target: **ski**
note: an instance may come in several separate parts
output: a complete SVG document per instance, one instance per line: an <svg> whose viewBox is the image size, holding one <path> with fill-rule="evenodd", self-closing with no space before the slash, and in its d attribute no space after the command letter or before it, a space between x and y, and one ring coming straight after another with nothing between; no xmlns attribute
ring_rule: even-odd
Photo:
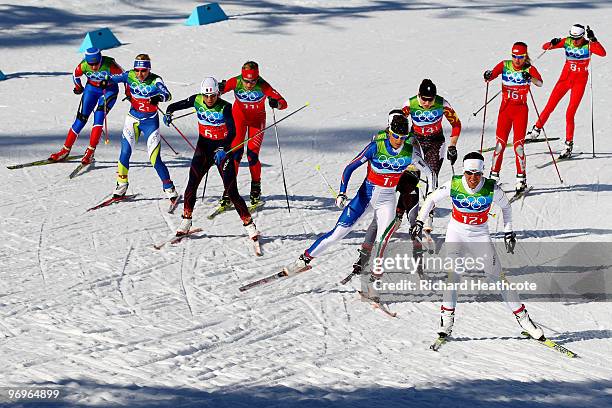
<svg viewBox="0 0 612 408"><path fill-rule="evenodd" d="M560 345L553 341L547 338L543 340L536 339L530 336L528 332L522 331L522 335L543 345L547 347L557 351L565 355L570 358L577 358L578 356L577 354L561 345Z"/></svg>
<svg viewBox="0 0 612 408"><path fill-rule="evenodd" d="M352 278L361 274L361 266L356 263L356 264L353 265L353 271L343 279L340 282L340 284L344 285L348 283Z"/></svg>
<svg viewBox="0 0 612 408"><path fill-rule="evenodd" d="M445 334L439 334L436 340L430 345L429 349L437 352L441 347L443 345L448 342L448 336Z"/></svg>
<svg viewBox="0 0 612 408"><path fill-rule="evenodd" d="M366 266L369 260L370 256L370 252L366 251L362 249L358 249L359 257L357 261L353 264L353 268L352 272L339 282L343 285L349 282L352 278L361 274L364 266Z"/></svg>
<svg viewBox="0 0 612 408"><path fill-rule="evenodd" d="M128 201L132 199L139 194L134 194L132 195L127 195L116 197L113 196L103 201L95 206L88 209L87 212L99 209L105 207L106 207L115 203L123 201Z"/></svg>
<svg viewBox="0 0 612 408"><path fill-rule="evenodd" d="M378 309L385 313L387 315L394 318L398 317L396 312L391 312L386 305L380 302L380 300L372 298L368 296L364 292L360 291L358 291L358 292L362 299L370 303L373 307Z"/></svg>
<svg viewBox="0 0 612 408"><path fill-rule="evenodd" d="M171 214L173 214L178 205L179 204L182 197L182 194L179 194L173 201L171 198L170 203L170 205L167 212Z"/></svg>
<svg viewBox="0 0 612 408"><path fill-rule="evenodd" d="M69 178L72 179L79 175L80 175L92 169L94 165L94 164L93 160L91 163L85 164L81 163L70 173Z"/></svg>
<svg viewBox="0 0 612 408"><path fill-rule="evenodd" d="M515 193L509 200L509 203L512 203L526 196L533 188L533 186L529 186L523 191L519 193Z"/></svg>
<svg viewBox="0 0 612 408"><path fill-rule="evenodd" d="M168 239L158 244L154 244L153 247L158 250L159 250L167 244L173 245L178 243L182 241L183 239L188 237L196 233L203 231L203 229L201 228L196 228L189 230L187 233L179 235L175 235Z"/></svg>
<svg viewBox="0 0 612 408"><path fill-rule="evenodd" d="M211 214L207 216L207 219L211 220L213 219L220 214L221 214L234 207L233 206L231 203L226 206L221 206L223 205L218 206Z"/></svg>
<svg viewBox="0 0 612 408"><path fill-rule="evenodd" d="M284 270L279 272L244 285L239 288L239 291L243 292L258 286L262 286L283 278L288 277L288 274Z"/></svg>
<svg viewBox="0 0 612 408"><path fill-rule="evenodd" d="M50 164L68 162L71 160L77 159L81 157L82 156L72 155L61 161L55 161L48 159L39 160L31 162L7 166L7 169L18 169L28 167L45 165Z"/></svg>
<svg viewBox="0 0 612 408"><path fill-rule="evenodd" d="M583 152L578 152L580 153L574 153L569 157L559 157L555 159L556 163L562 162L570 160L574 157L583 154ZM552 160L540 165L536 165L536 168L541 169L553 165L553 161Z"/></svg>
<svg viewBox="0 0 612 408"><path fill-rule="evenodd" d="M525 139L524 144L530 144L544 142L547 140L545 139ZM482 150L482 153L493 151L495 150L495 146L487 148L486 148ZM555 141L560 139L559 137L556 137L552 138L548 138L548 141ZM511 147L513 146L513 142L508 142L505 147Z"/></svg>

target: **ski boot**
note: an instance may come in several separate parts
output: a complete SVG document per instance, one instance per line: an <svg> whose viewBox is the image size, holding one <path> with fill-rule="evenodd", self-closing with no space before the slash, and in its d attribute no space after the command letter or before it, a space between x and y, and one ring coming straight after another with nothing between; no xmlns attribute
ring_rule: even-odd
<svg viewBox="0 0 612 408"><path fill-rule="evenodd" d="M299 258L294 262L282 269L288 276L294 276L299 273L304 272L312 268L309 264L312 258L309 257L305 254L301 254Z"/></svg>
<svg viewBox="0 0 612 408"><path fill-rule="evenodd" d="M516 194L520 194L524 193L527 188L526 179L526 175L524 174L517 174L516 179L515 190Z"/></svg>
<svg viewBox="0 0 612 408"><path fill-rule="evenodd" d="M56 162L65 160L68 156L71 150L71 149L63 145L61 149L57 152L52 154L49 156L49 160Z"/></svg>
<svg viewBox="0 0 612 408"><path fill-rule="evenodd" d="M541 131L543 129L538 128L534 125L531 130L527 133L527 137L532 141L534 141L538 139Z"/></svg>
<svg viewBox="0 0 612 408"><path fill-rule="evenodd" d="M94 155L95 151L95 147L89 146L88 146L83 157L82 156L81 162L83 165L87 165L92 164L95 160Z"/></svg>
<svg viewBox="0 0 612 408"><path fill-rule="evenodd" d="M178 193L175 188L174 186L173 186L169 188L165 188L164 191L165 192L167 197L170 201L174 203L174 202L178 197Z"/></svg>
<svg viewBox="0 0 612 408"><path fill-rule="evenodd" d="M438 332L439 337L446 337L451 335L453 326L454 325L455 309L446 309L443 305L441 308L440 322L440 326Z"/></svg>
<svg viewBox="0 0 612 408"><path fill-rule="evenodd" d="M251 181L251 185L250 200L251 205L255 205L259 203L261 200L261 182L259 182Z"/></svg>
<svg viewBox="0 0 612 408"><path fill-rule="evenodd" d="M181 223L179 227L176 232L176 236L182 236L188 234L191 229L192 225L192 220L191 215L187 216L183 213Z"/></svg>
<svg viewBox="0 0 612 408"><path fill-rule="evenodd" d="M225 195L223 195L219 202L219 209L221 209L225 210L231 206L232 204L230 199L229 196Z"/></svg>
<svg viewBox="0 0 612 408"><path fill-rule="evenodd" d="M521 328L528 332L531 337L537 340L544 340L544 335L543 330L532 321L524 305L522 305L520 309L514 312L517 321Z"/></svg>
<svg viewBox="0 0 612 408"><path fill-rule="evenodd" d="M123 183L117 182L116 187L113 193L113 197L117 198L125 196L126 193L128 188L129 183L127 182Z"/></svg>
<svg viewBox="0 0 612 408"><path fill-rule="evenodd" d="M566 149L563 153L558 156L558 159L567 159L571 158L572 154L573 146L573 141L565 141Z"/></svg>
<svg viewBox="0 0 612 408"><path fill-rule="evenodd" d="M255 223L254 223L251 218L250 222L245 225L244 226L245 229L247 234L250 239L255 240L260 234L260 233L256 228L256 227Z"/></svg>

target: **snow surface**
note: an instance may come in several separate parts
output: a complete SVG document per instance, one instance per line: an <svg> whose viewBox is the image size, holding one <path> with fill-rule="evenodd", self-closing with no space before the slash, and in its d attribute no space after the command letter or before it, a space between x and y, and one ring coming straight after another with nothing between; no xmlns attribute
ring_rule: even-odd
<svg viewBox="0 0 612 408"><path fill-rule="evenodd" d="M548 336L583 356L573 360L519 337L519 328L502 303L460 303L454 333L459 338L436 354L427 349L436 332L438 303L398 303L390 306L401 318L391 319L359 300L352 287L337 284L350 269L366 223L313 263L315 268L302 276L242 294L238 286L274 272L297 257L318 235L332 228L339 213L314 168L317 163L335 187L344 166L386 122L386 113L416 93L420 80L429 76L458 112L464 125L459 145L459 156L479 147L482 116L471 117L484 100L482 72L508 56L513 41L527 41L535 58L543 42L565 33L574 22L588 23L611 52L610 1L551 1L525 2L475 1L331 1L313 0L222 2L230 21L201 27L183 26L194 2L27 0L0 4L0 68L9 78L0 84L0 174L4 182L0 237L0 387L23 384L60 385L66 397L61 406L204 407L286 407L395 406L555 407L612 406L612 324L607 303L528 303L531 316L546 325ZM125 45L105 52L127 68L138 52L152 55L154 71L163 76L176 101L197 91L204 75L230 78L248 58L260 62L262 75L286 97L292 110L309 101L312 105L279 126L292 211L287 213L274 134L269 131L262 152L265 207L255 218L264 236L262 258L253 257L235 212L206 220L222 188L218 175L210 174L204 205L198 199L193 222L206 233L156 252L151 246L171 236L180 222L181 205L174 216L167 214L159 180L147 161L143 142L132 155L130 191L141 194L136 200L90 213L84 212L113 189L126 103L118 103L108 118L112 142L97 149L97 169L69 181L73 163L7 171L7 165L43 158L61 146L78 104L69 79L84 32L107 25ZM528 146L528 181L536 187L521 207L515 206L514 224L520 241L611 241L612 227L607 212L612 209L612 175L605 169L612 153L608 131L612 113L607 104L612 92L609 58L594 58L593 73L597 158L591 159L589 92L577 113L575 151L586 153L559 165L566 186L560 185L553 167L535 168L550 159L545 144ZM175 157L164 145L163 156L178 187L185 187L191 150L173 130L162 126L163 135L182 153ZM541 110L563 65L563 52L554 50L535 62L544 77L545 87L533 91ZM546 126L549 136L564 136L564 99ZM486 146L493 144L498 100L486 113ZM197 137L193 116L175 122L194 142ZM514 182L512 152L508 148L501 181ZM86 148L90 129L87 125L72 152L79 154ZM239 176L239 191L248 195L249 175L245 166ZM435 220L437 237L444 233L447 219ZM356 191L364 171L354 174L350 192ZM441 179L450 176L450 166L445 162ZM5 402L7 408L28 405ZM530 106L530 127L536 115Z"/></svg>

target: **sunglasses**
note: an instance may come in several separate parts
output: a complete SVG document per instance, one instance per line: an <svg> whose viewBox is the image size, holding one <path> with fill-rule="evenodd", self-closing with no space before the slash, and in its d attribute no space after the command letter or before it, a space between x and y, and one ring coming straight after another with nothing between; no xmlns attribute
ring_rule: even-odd
<svg viewBox="0 0 612 408"><path fill-rule="evenodd" d="M464 174L468 176L482 176L483 173L478 171L470 171L466 170L465 172L464 170Z"/></svg>
<svg viewBox="0 0 612 408"><path fill-rule="evenodd" d="M248 84L255 84L257 83L257 79L253 80L243 79L243 83L244 82Z"/></svg>
<svg viewBox="0 0 612 408"><path fill-rule="evenodd" d="M406 140L409 136L410 135L401 135L397 134L390 130L389 131L389 132L394 138L402 140Z"/></svg>
<svg viewBox="0 0 612 408"><path fill-rule="evenodd" d="M425 102L433 102L435 98L433 97L426 97L420 96L421 100Z"/></svg>
<svg viewBox="0 0 612 408"><path fill-rule="evenodd" d="M215 97L218 95L216 94L204 94L204 96L203 94L204 98L210 98Z"/></svg>
<svg viewBox="0 0 612 408"><path fill-rule="evenodd" d="M514 55L513 53L512 58L517 59L524 59L525 57L525 55Z"/></svg>

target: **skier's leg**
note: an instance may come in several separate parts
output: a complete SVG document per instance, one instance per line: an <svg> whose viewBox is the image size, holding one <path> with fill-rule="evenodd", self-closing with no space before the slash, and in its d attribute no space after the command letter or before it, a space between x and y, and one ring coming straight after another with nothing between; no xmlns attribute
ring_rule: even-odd
<svg viewBox="0 0 612 408"><path fill-rule="evenodd" d="M237 186L237 176L235 173L235 167L231 161L232 160L226 160L222 166L221 172L223 180L224 190L224 196L227 196L233 204L244 225L246 225L250 223L252 219L247 206L244 200L239 193Z"/></svg>
<svg viewBox="0 0 612 408"><path fill-rule="evenodd" d="M140 133L139 120L127 115L125 120L121 143L121 150L118 162L117 181L118 184L128 184L128 179L129 163L133 148L137 141Z"/></svg>
<svg viewBox="0 0 612 408"><path fill-rule="evenodd" d="M528 116L528 110L527 105L518 105L514 107L513 118L513 146L515 155L515 159L517 179L517 189L519 188L519 184L521 184L521 189L526 188L526 157L524 149L524 145Z"/></svg>
<svg viewBox="0 0 612 408"><path fill-rule="evenodd" d="M162 183L164 191L174 188L174 185L171 179L167 167L163 161L161 155L161 138L159 128L159 119L157 115L155 117L141 121L140 128L147 141L147 149L151 165L154 167Z"/></svg>
<svg viewBox="0 0 612 408"><path fill-rule="evenodd" d="M588 77L585 77L583 81L582 77L581 79L572 81L569 104L566 113L566 141L571 142L573 141L575 125L575 115L585 91Z"/></svg>
<svg viewBox="0 0 612 408"><path fill-rule="evenodd" d="M103 129L105 115L110 111L116 102L117 98L117 93L107 90L105 95L101 95L98 99L96 109L94 113L94 120L93 125L90 136L89 146L94 148L98 145ZM106 114L105 111L105 104L104 99L106 96Z"/></svg>
<svg viewBox="0 0 612 408"><path fill-rule="evenodd" d="M183 216L190 218L196 202L197 196L197 189L204 175L210 168L213 162L213 146L217 146L217 144L212 144L209 140L202 137L199 137L193 157L190 166L188 183L185 189L184 196Z"/></svg>
<svg viewBox="0 0 612 408"><path fill-rule="evenodd" d="M512 118L510 104L502 104L498 116L496 132L496 145L493 154L491 170L492 176L499 175L499 174L503 159L503 155L505 150L509 134L512 124Z"/></svg>

